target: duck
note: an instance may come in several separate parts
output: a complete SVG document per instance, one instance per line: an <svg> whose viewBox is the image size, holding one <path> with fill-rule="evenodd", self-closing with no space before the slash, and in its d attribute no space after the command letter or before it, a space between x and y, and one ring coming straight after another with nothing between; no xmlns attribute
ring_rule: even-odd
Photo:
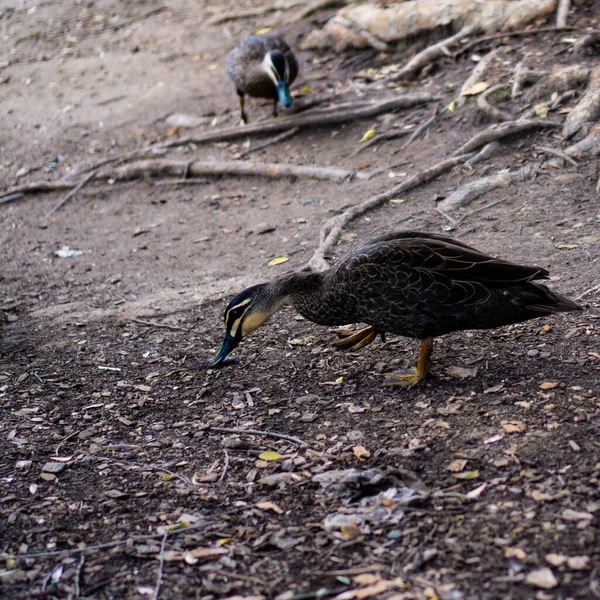
<svg viewBox="0 0 600 600"><path fill-rule="evenodd" d="M226 71L235 84L239 99L241 120L244 124L249 122L244 107L246 95L254 97L273 99L273 107L272 116L277 117L277 103L289 108L293 102L289 87L295 79L298 73L298 64L294 54L288 45L281 37L274 35L261 36L251 35L242 39L236 47L229 53L226 63Z"/></svg>
<svg viewBox="0 0 600 600"><path fill-rule="evenodd" d="M409 385L422 381L431 374L433 338L456 331L495 328L558 313L582 310L579 305L538 282L549 278L549 272L542 267L523 265L492 257L458 240L437 234L414 231L393 231L372 238L357 246L323 272L297 271L284 274L269 282L251 286L237 294L229 303L224 314L225 338L213 361L213 366L220 366L242 339L261 326L284 305L291 305L305 318L320 325L335 326L363 323L368 326L337 344L355 350L370 344L379 335L389 333L420 340L420 354L416 368L408 372L389 373L384 385Z"/></svg>

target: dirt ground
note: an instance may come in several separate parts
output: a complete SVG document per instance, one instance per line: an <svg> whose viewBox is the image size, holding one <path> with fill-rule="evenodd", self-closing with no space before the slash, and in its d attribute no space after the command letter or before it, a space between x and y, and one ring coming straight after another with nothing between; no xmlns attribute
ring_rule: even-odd
<svg viewBox="0 0 600 600"><path fill-rule="evenodd" d="M412 388L383 388L384 372L415 364L417 344L394 336L354 354L334 350L335 334L284 310L240 345L222 370L208 366L223 336L222 314L229 297L246 286L302 266L317 248L320 225L343 207L384 190L451 153L486 123L469 103L464 111L443 112L426 134L402 150L406 137L350 155L367 129L397 122L417 126L433 113L431 105L344 125L308 130L249 156L258 161L382 169L376 177L334 183L307 179L211 178L207 184L158 186L151 181L85 187L65 208L47 217L63 193L31 195L0 207L0 410L0 596L4 598L297 598L559 599L600 597L600 291L600 247L599 160L583 160L577 167L533 148L558 145L560 133L549 130L504 142L500 153L470 170L458 169L355 221L334 253L340 255L357 240L394 227L447 233L492 254L550 269L554 288L585 305L587 310L486 332L460 332L435 340L435 378ZM223 69L227 52L242 35L273 25L293 44L333 13L283 26L288 10L211 26L206 21L219 10L248 8L250 3L88 0L44 2L5 0L0 6L0 186L61 177L87 163L180 135L166 119L174 113L206 117L199 131L237 123L237 97ZM364 71L404 62L408 53L357 53L349 55L299 53L301 73L293 89L360 98ZM495 80L508 79L521 59L533 68L599 60L594 48L575 60L565 33L506 39L505 61L496 64ZM466 180L524 164L536 166L538 175L479 199L455 229L435 209L435 203ZM473 68L472 53L445 59L407 89L440 94L439 108L447 106ZM244 141L174 149L168 156L183 159L230 159L248 146ZM594 2L575 2L571 20L576 27L599 25ZM268 118L270 105L250 99L250 119ZM82 253L66 258L56 256L63 245ZM515 113L528 108L524 99L509 103ZM270 258L289 255L287 263L268 267Z"/></svg>

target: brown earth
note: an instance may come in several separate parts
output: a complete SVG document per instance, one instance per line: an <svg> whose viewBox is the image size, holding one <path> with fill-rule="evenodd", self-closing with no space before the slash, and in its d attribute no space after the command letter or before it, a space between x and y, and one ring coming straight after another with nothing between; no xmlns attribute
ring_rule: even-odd
<svg viewBox="0 0 600 600"><path fill-rule="evenodd" d="M220 597L343 598L539 599L600 597L598 526L600 511L600 293L591 290L600 279L598 159L574 166L532 148L558 145L560 134L548 131L505 142L500 153L470 170L459 169L358 220L335 253L345 252L354 240L394 227L446 232L493 254L551 269L554 289L585 303L587 311L485 332L460 332L435 341L435 378L410 389L383 388L383 372L415 363L416 343L396 337L353 354L334 351L335 334L284 311L240 346L224 369L212 370L207 363L222 341L222 312L231 293L307 262L316 246L321 223L343 207L377 193L445 157L486 124L470 103L462 113L443 112L429 132L402 151L403 138L349 157L368 128L422 123L434 110L428 106L360 122L311 130L251 155L254 160L383 169L376 178L339 183L228 177L197 186L156 186L151 182L85 188L63 209L45 218L62 194L31 195L0 207L0 306L7 320L0 331L0 554L0 596L7 598L145 598ZM205 23L212 13L231 7L193 2L32 2L9 0L0 7L0 28L5 50L0 61L0 184L4 187L38 179L54 180L88 163L179 134L164 119L174 112L208 117L205 129L237 123L237 99L223 69L227 52L240 36L285 19L288 10L212 27ZM352 79L360 69L404 62L406 56L365 53L348 56L300 54L302 71L295 88L357 97L365 78ZM490 78L507 81L521 59L534 68L599 60L593 49L577 59L570 52L570 32L504 40L508 48ZM435 201L465 181L525 164L537 167L536 177L481 198L455 230L435 210ZM474 65L470 54L443 61L410 88L442 95L447 107ZM228 160L245 147L242 142L173 149L169 157ZM362 472L362 479L328 487L318 481L350 468ZM578 2L571 17L577 27L593 24L593 3ZM313 24L308 21L278 28L294 45ZM269 105L251 99L250 116L254 121L269 114ZM216 427L279 433L293 438L218 431ZM63 245L83 252L63 260L55 254ZM528 105L520 98L505 105L516 115ZM289 254L287 264L268 267L270 257ZM276 461L257 458L269 449L283 456Z"/></svg>

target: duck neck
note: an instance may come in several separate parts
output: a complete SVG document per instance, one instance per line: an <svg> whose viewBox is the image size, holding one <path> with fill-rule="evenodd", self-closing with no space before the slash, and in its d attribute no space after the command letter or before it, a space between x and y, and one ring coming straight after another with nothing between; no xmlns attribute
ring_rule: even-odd
<svg viewBox="0 0 600 600"><path fill-rule="evenodd" d="M319 290L323 281L323 273L305 271L284 274L270 283L274 286L276 295L285 298L293 304L296 297L316 294Z"/></svg>

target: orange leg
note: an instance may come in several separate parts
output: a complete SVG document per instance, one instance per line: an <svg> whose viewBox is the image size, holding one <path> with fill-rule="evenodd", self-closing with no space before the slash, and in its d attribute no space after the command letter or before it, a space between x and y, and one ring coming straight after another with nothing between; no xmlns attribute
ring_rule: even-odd
<svg viewBox="0 0 600 600"><path fill-rule="evenodd" d="M402 372L387 373L384 385L389 386L414 384L427 378L431 373L431 357L433 346L433 338L429 337L421 341L419 361L415 370L408 373Z"/></svg>

